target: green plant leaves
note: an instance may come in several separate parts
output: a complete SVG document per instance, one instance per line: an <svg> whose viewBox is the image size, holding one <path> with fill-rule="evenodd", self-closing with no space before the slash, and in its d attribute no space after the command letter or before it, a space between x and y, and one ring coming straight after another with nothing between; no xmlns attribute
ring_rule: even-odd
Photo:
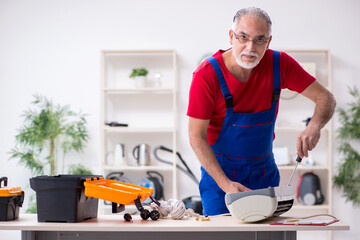
<svg viewBox="0 0 360 240"><path fill-rule="evenodd" d="M60 150L64 155L73 150L78 152L83 151L85 144L89 138L86 123L85 115L71 111L69 105L62 106L53 104L52 101L41 95L34 95L34 101L31 102L33 108L25 110L22 116L24 119L24 125L18 131L16 138L17 144L10 152L11 156L10 159L18 159L20 164L24 165L35 174L42 174L46 172L45 166L50 164L50 175L54 175L56 172L57 161Z"/></svg>
<svg viewBox="0 0 360 240"><path fill-rule="evenodd" d="M145 68L134 68L132 71L131 75L130 73L130 78L133 78L137 76L147 76L148 72L149 71Z"/></svg>
<svg viewBox="0 0 360 240"><path fill-rule="evenodd" d="M81 164L72 164L69 169L69 174L78 175L90 175L93 173L83 165Z"/></svg>
<svg viewBox="0 0 360 240"><path fill-rule="evenodd" d="M339 120L342 125L338 130L337 139L341 140L338 151L343 154L344 158L342 162L338 166L338 172L333 179L335 186L341 188L347 201L351 201L355 205L360 205L360 153L354 148L352 144L360 141L360 93L357 87L353 88L349 88L349 93L354 97L354 102L349 103L347 109L339 108L337 111L339 115Z"/></svg>
<svg viewBox="0 0 360 240"><path fill-rule="evenodd" d="M38 174L40 175L44 173L44 163L43 163L37 159L38 154L37 154L32 150L30 150L24 149L15 148L11 150L10 155L11 153L11 158L15 158L19 160L19 164L23 165L30 169L34 174Z"/></svg>

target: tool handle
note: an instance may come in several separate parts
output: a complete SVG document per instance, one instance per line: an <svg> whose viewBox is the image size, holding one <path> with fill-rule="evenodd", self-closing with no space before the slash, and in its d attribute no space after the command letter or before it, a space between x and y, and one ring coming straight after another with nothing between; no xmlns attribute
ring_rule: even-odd
<svg viewBox="0 0 360 240"><path fill-rule="evenodd" d="M7 185L8 179L7 177L1 177L0 180L0 189L3 181L4 183L4 187L8 186Z"/></svg>
<svg viewBox="0 0 360 240"><path fill-rule="evenodd" d="M299 155L297 155L296 162L301 163L302 159Z"/></svg>

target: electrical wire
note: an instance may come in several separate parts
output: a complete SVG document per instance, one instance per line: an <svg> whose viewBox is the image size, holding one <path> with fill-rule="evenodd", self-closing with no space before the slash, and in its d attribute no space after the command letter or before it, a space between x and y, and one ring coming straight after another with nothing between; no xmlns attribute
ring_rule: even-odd
<svg viewBox="0 0 360 240"><path fill-rule="evenodd" d="M336 220L338 219L334 216L330 214L318 214L314 215L310 215L310 216L295 218L297 217L292 217L289 219L299 219L299 220L312 218L322 216L327 216L333 218L335 220Z"/></svg>
<svg viewBox="0 0 360 240"><path fill-rule="evenodd" d="M308 217L304 217L301 219L305 219L321 216L327 216L331 217L336 220L338 219L334 216L330 214L315 214L317 215L306 216Z"/></svg>
<svg viewBox="0 0 360 240"><path fill-rule="evenodd" d="M198 179L196 177L192 171L190 169L186 163L183 159L179 152L176 152L176 154L182 163L185 167L186 168L181 167L180 165L176 164L177 168L182 171L187 175L198 185L199 183ZM173 164L172 162L161 159L157 154L157 151L160 150L166 151L172 153L173 153L173 150L170 149L160 145L155 147L153 153L155 158L159 161L163 163L171 165Z"/></svg>
<svg viewBox="0 0 360 240"><path fill-rule="evenodd" d="M160 213L160 218L165 218L170 214L171 218L177 220L185 219L189 219L190 217L194 217L198 218L202 215L195 213L193 209L190 208L186 209L185 205L182 201L175 199L171 199L167 201L165 201L161 200L157 202L154 202L150 204L151 209L156 210Z"/></svg>
<svg viewBox="0 0 360 240"><path fill-rule="evenodd" d="M169 201L163 201L161 200L159 201L160 205L158 205L155 203L151 203L151 207L152 209L156 209L160 214L161 219L162 218L166 218L170 213L170 215L172 219L176 219L189 218L190 216L186 209L184 204L182 201L174 199L170 199Z"/></svg>

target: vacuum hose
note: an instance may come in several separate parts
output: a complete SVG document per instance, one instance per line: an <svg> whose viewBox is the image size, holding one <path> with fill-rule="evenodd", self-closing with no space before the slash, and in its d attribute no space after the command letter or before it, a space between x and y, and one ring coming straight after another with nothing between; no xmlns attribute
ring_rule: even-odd
<svg viewBox="0 0 360 240"><path fill-rule="evenodd" d="M195 175L193 173L188 166L181 156L179 152L176 152L177 155L182 163L185 167L187 169L185 169L177 164L176 165L178 169L182 171L187 175L197 184L199 184L199 182ZM172 162L161 159L157 154L157 151L160 150L166 151L172 153L173 153L173 150L170 149L160 145L155 147L153 153L154 153L154 157L159 161L163 163L171 165L173 164Z"/></svg>

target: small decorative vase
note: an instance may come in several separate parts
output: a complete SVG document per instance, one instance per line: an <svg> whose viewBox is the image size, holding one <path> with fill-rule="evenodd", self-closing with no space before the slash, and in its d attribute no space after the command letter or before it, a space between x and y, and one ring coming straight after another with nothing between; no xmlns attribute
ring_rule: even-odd
<svg viewBox="0 0 360 240"><path fill-rule="evenodd" d="M134 76L135 86L137 88L145 88L146 82L146 76L136 76L135 78Z"/></svg>
<svg viewBox="0 0 360 240"><path fill-rule="evenodd" d="M158 72L159 73L155 73L154 78L155 76L154 85L153 87L156 88L161 88L161 80L160 80L162 76L162 74Z"/></svg>

